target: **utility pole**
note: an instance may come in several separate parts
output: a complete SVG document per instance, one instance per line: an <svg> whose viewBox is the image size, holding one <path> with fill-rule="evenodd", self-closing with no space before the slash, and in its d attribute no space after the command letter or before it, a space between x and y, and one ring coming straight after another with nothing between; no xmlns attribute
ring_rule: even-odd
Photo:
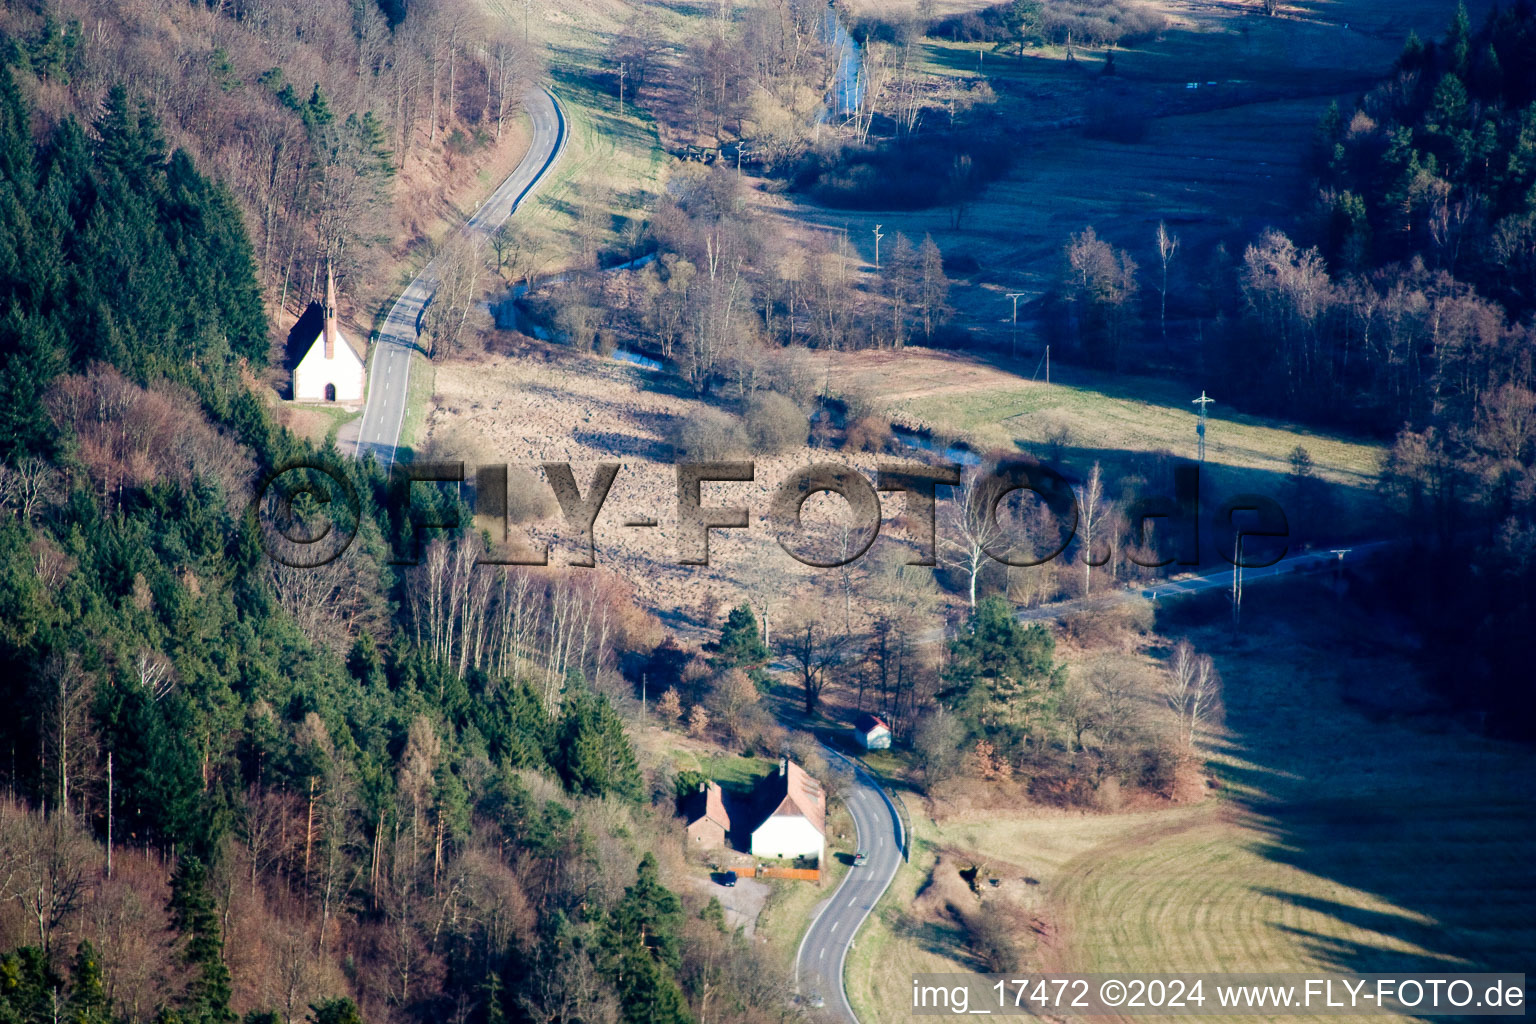
<svg viewBox="0 0 1536 1024"><path fill-rule="evenodd" d="M523 4L525 13L525 46L528 42L529 36L529 22L532 0L523 0Z"/></svg>
<svg viewBox="0 0 1536 1024"><path fill-rule="evenodd" d="M627 62L621 61L618 66L618 103L619 113L622 117L624 106L624 86L627 73Z"/></svg>
<svg viewBox="0 0 1536 1024"><path fill-rule="evenodd" d="M1233 607L1233 627L1235 632L1240 628L1240 614L1242 595L1242 546L1243 534L1238 530L1234 542L1234 569L1232 599Z"/></svg>
<svg viewBox="0 0 1536 1024"><path fill-rule="evenodd" d="M1344 558L1352 549L1344 548L1346 549L1330 549L1329 553L1334 555L1336 559L1335 564L1335 585L1336 593L1341 599L1343 591L1342 566Z"/></svg>
<svg viewBox="0 0 1536 1024"><path fill-rule="evenodd" d="M642 673L642 719L645 719L646 709L646 693L647 679L646 674Z"/></svg>
<svg viewBox="0 0 1536 1024"><path fill-rule="evenodd" d="M882 224L876 224L872 232L875 240L874 261L875 269L880 269L879 246L880 241L883 237L881 230Z"/></svg>
<svg viewBox="0 0 1536 1024"><path fill-rule="evenodd" d="M1011 299L1013 304L1012 309L1012 339L1011 343L1012 355L1015 359L1017 354L1017 314L1018 300L1028 293L1007 293L1007 297Z"/></svg>
<svg viewBox="0 0 1536 1024"><path fill-rule="evenodd" d="M1205 457L1207 408L1214 400L1206 396L1203 390L1199 398L1192 400L1192 404L1198 404L1200 408L1197 426L1197 438L1198 460L1202 469Z"/></svg>

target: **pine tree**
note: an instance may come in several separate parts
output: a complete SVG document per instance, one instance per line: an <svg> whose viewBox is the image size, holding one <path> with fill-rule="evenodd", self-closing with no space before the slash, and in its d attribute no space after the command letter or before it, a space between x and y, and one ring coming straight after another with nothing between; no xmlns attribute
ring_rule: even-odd
<svg viewBox="0 0 1536 1024"><path fill-rule="evenodd" d="M70 990L68 1000L68 1024L110 1024L112 1018L109 1001L105 991L103 970L95 950L90 941L82 941L78 947L72 966Z"/></svg>
<svg viewBox="0 0 1536 1024"><path fill-rule="evenodd" d="M228 1006L231 993L230 974L223 961L219 921L215 903L207 888L207 871L203 861L186 856L180 861L172 881L172 890L168 908L175 928L186 938L182 957L194 972L180 1003L188 1019L203 1024L226 1024L237 1019Z"/></svg>
<svg viewBox="0 0 1536 1024"><path fill-rule="evenodd" d="M683 906L677 896L660 883L657 863L653 855L647 852L638 866L636 879L605 919L599 940L609 972L616 980L623 1016L631 1024L683 1024L691 1019L672 972L681 964L680 947Z"/></svg>
<svg viewBox="0 0 1536 1024"><path fill-rule="evenodd" d="M1471 36L1470 20L1464 0L1458 5L1447 33L1445 47L1450 59L1450 69L1453 74L1464 77L1467 73Z"/></svg>
<svg viewBox="0 0 1536 1024"><path fill-rule="evenodd" d="M349 998L339 997L311 1005L307 1020L312 1024L365 1024L356 1004Z"/></svg>
<svg viewBox="0 0 1536 1024"><path fill-rule="evenodd" d="M762 639L757 620L749 604L744 603L732 609L722 629L717 648L718 656L715 660L718 667L752 669L760 667L768 661L769 652Z"/></svg>
<svg viewBox="0 0 1536 1024"><path fill-rule="evenodd" d="M566 710L561 726L561 772L568 787L575 792L596 796L611 793L631 799L639 799L642 788L638 765L620 719L605 696L581 688L568 697Z"/></svg>

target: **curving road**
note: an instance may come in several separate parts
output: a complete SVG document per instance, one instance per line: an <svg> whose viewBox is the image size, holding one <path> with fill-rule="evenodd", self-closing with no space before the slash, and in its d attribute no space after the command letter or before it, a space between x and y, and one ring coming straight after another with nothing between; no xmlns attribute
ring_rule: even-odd
<svg viewBox="0 0 1536 1024"><path fill-rule="evenodd" d="M893 803L874 780L859 765L828 747L827 752L853 768L852 781L842 798L852 814L857 832L857 848L869 855L866 865L851 868L836 891L824 902L804 935L795 964L795 985L800 997L830 1020L858 1024L848 1000L844 980L846 957L862 925L888 887L901 863L902 825ZM1055 618L1077 611L1140 599L1150 600L1190 593L1230 588L1234 571L1228 571L1154 584L1144 588L1118 589L1086 600L1078 599L1019 611L1018 616L1023 622ZM1244 570L1244 584L1299 573L1322 572L1344 564L1337 553L1326 550L1293 554L1270 567ZM1350 564L1362 557L1378 554L1388 543L1379 541L1355 545L1349 551ZM923 638L926 642L943 642L946 632L939 628Z"/></svg>
<svg viewBox="0 0 1536 1024"><path fill-rule="evenodd" d="M373 454L387 471L393 465L406 406L412 352L418 348L418 324L436 289L436 258L429 262L402 293L391 308L374 343L365 405L354 447L355 457ZM531 88L522 99L533 123L529 150L512 173L460 230L490 236L520 205L558 161L568 137L566 119L554 94L545 88Z"/></svg>
<svg viewBox="0 0 1536 1024"><path fill-rule="evenodd" d="M795 965L796 991L813 1006L824 1001L824 1013L831 1019L857 1024L844 987L845 960L858 930L890 884L902 861L901 823L894 806L876 782L855 763L828 747L828 752L853 768L852 781L841 797L854 819L857 835L857 849L867 854L867 864L851 868L837 889L821 907L803 937Z"/></svg>

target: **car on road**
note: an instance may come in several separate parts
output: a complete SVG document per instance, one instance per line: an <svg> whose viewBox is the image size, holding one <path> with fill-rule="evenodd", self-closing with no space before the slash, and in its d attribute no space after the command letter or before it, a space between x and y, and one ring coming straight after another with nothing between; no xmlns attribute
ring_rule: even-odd
<svg viewBox="0 0 1536 1024"><path fill-rule="evenodd" d="M738 874L733 870L725 872L721 884L726 887L735 887L738 880Z"/></svg>
<svg viewBox="0 0 1536 1024"><path fill-rule="evenodd" d="M867 863L868 857L865 852L860 851L855 853L852 864L856 867L865 865Z"/></svg>
<svg viewBox="0 0 1536 1024"><path fill-rule="evenodd" d="M825 1000L821 994L817 993L813 993L809 998L808 1002L811 1007L817 1009L824 1008L825 1004Z"/></svg>

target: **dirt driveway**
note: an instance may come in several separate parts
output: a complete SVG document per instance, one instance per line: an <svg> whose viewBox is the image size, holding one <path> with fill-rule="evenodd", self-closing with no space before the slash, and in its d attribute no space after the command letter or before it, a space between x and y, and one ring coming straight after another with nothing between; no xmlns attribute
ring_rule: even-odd
<svg viewBox="0 0 1536 1024"><path fill-rule="evenodd" d="M726 925L731 931L741 927L748 938L754 935L756 921L765 904L771 889L767 883L753 878L741 877L734 887L726 887L713 880L711 876L691 876L692 884L704 895L717 897L724 908Z"/></svg>

